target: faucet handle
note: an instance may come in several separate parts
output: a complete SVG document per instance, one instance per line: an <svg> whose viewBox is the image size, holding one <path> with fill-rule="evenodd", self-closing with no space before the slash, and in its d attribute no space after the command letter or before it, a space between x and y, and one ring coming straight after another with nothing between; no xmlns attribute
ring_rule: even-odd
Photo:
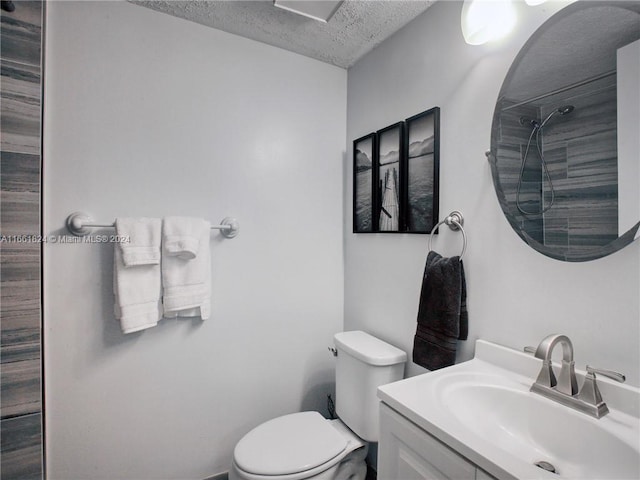
<svg viewBox="0 0 640 480"><path fill-rule="evenodd" d="M609 378L621 383L625 383L626 379L625 375L611 370L602 369L593 367L587 365L586 368L587 373L593 375L597 374L602 375Z"/></svg>
<svg viewBox="0 0 640 480"><path fill-rule="evenodd" d="M586 368L587 374L585 377L584 382L578 396L582 401L596 407L596 418L600 418L608 413L609 410L606 404L603 400L596 382L596 374L605 376L619 382L623 382L627 379L624 375L614 371L591 367L587 365Z"/></svg>

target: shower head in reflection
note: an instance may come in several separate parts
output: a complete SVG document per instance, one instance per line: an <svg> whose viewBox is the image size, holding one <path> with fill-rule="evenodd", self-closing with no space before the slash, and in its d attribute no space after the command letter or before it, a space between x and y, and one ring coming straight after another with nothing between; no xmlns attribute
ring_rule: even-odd
<svg viewBox="0 0 640 480"><path fill-rule="evenodd" d="M518 119L521 125L529 125L534 128L534 130L541 128L556 114L563 116L569 114L576 108L572 105L563 105L554 110L541 122L537 120L522 116Z"/></svg>
<svg viewBox="0 0 640 480"><path fill-rule="evenodd" d="M559 107L551 112L542 122L539 126L539 128L543 128L546 124L555 114L559 114L561 116L567 115L573 111L575 107L572 105L565 105Z"/></svg>
<svg viewBox="0 0 640 480"><path fill-rule="evenodd" d="M569 114L576 108L572 105L563 105L551 111L544 120L540 123L536 120L521 116L519 120L521 125L530 125L532 128L522 161L516 195L516 208L524 215L539 215L548 211L553 205L555 201L555 193L552 179L548 170L541 144L542 140L540 135L546 125L554 115L558 114L562 116ZM524 209L520 202L520 196L525 166L534 134L535 136L535 142L543 172L543 185L545 176L549 186L550 200L547 206L544 205L545 196L543 191L540 203L540 209L533 211L529 211Z"/></svg>

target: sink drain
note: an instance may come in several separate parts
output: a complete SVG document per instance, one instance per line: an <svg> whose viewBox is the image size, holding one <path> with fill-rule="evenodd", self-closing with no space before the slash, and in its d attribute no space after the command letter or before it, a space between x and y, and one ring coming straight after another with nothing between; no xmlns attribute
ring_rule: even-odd
<svg viewBox="0 0 640 480"><path fill-rule="evenodd" d="M554 465L546 461L539 461L534 463L535 466L549 472L553 473L557 473L555 468Z"/></svg>

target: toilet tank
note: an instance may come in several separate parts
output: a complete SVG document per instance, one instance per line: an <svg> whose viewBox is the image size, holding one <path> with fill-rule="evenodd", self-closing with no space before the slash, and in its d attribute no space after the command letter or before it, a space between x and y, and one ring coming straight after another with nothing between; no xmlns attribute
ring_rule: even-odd
<svg viewBox="0 0 640 480"><path fill-rule="evenodd" d="M336 410L340 419L361 438L369 442L377 442L379 438L379 401L377 395L377 387L386 384L403 379L404 367L407 357L405 352L385 342L362 331L340 332L334 336L334 342L338 353L336 368Z"/></svg>

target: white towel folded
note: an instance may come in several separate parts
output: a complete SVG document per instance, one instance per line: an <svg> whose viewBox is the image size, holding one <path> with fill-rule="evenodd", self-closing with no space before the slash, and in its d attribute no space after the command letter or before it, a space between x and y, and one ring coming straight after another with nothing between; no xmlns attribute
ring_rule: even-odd
<svg viewBox="0 0 640 480"><path fill-rule="evenodd" d="M188 260L194 259L197 255L203 226L203 220L198 218L184 217L166 217L163 221L163 246L165 254L171 256L179 256L181 259Z"/></svg>
<svg viewBox="0 0 640 480"><path fill-rule="evenodd" d="M135 219L125 218L116 220L116 234L122 238L128 238L129 242L119 242L115 244L114 267L114 285L115 301L114 310L116 318L120 320L122 331L126 334L155 326L162 317L160 305L161 291L160 249L161 231L161 219L143 218Z"/></svg>
<svg viewBox="0 0 640 480"><path fill-rule="evenodd" d="M122 252L122 258L125 266L156 264L160 264L160 226L161 224L159 219L140 218L119 218L115 220L116 234L123 239L127 239L128 241L119 242Z"/></svg>
<svg viewBox="0 0 640 480"><path fill-rule="evenodd" d="M203 320L209 318L210 314L211 269L210 262L210 223L202 219L167 217L163 223L162 256L162 281L164 293L163 298L164 316L168 318L200 316ZM197 247L189 238L197 239ZM194 253L194 257L189 258L188 252Z"/></svg>

